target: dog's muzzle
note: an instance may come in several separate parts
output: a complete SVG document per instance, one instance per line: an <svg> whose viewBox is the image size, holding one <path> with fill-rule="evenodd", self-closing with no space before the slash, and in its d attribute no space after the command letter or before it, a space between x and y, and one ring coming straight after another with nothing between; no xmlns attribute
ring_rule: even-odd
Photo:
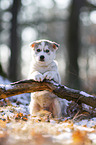
<svg viewBox="0 0 96 145"><path fill-rule="evenodd" d="M44 57L45 58L42 54L40 57L40 61L44 61Z"/></svg>

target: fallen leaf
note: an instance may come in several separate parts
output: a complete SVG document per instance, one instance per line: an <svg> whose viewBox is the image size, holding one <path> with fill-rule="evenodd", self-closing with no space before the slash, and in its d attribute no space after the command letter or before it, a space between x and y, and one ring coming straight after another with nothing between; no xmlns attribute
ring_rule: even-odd
<svg viewBox="0 0 96 145"><path fill-rule="evenodd" d="M77 130L73 132L72 137L73 142L72 145L91 145L91 140L88 138L87 133L88 132L84 131Z"/></svg>
<svg viewBox="0 0 96 145"><path fill-rule="evenodd" d="M2 128L6 128L6 121L0 120L0 127Z"/></svg>

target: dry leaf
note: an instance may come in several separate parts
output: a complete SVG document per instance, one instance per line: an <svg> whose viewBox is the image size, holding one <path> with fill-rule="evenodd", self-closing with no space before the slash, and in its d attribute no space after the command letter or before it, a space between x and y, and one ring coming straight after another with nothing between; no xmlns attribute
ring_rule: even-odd
<svg viewBox="0 0 96 145"><path fill-rule="evenodd" d="M0 120L0 127L2 128L6 128L6 122L2 120Z"/></svg>
<svg viewBox="0 0 96 145"><path fill-rule="evenodd" d="M88 132L77 130L73 132L72 137L73 142L72 145L91 145L91 141L92 140L88 139L87 133Z"/></svg>

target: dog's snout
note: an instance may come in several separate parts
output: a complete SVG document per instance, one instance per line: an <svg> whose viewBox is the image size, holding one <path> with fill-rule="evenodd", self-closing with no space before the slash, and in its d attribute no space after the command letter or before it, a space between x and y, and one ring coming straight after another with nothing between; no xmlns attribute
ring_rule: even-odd
<svg viewBox="0 0 96 145"><path fill-rule="evenodd" d="M44 57L45 58L42 54L40 57L40 61L44 61Z"/></svg>

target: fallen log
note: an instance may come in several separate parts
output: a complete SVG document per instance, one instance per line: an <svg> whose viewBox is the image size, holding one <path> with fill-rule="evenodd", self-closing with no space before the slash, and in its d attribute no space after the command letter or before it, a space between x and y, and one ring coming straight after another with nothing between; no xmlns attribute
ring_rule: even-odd
<svg viewBox="0 0 96 145"><path fill-rule="evenodd" d="M0 99L2 99L16 95L26 93L34 92L38 91L47 90L55 94L59 97L63 99L67 99L69 101L73 100L74 101L77 103L79 102L80 103L85 103L85 104L90 106L94 108L96 108L96 96L91 95L79 90L72 89L67 87L63 85L58 84L53 81L44 80L43 82L37 82L33 80L20 80L22 81L15 82L11 84L7 85L0 85Z"/></svg>

